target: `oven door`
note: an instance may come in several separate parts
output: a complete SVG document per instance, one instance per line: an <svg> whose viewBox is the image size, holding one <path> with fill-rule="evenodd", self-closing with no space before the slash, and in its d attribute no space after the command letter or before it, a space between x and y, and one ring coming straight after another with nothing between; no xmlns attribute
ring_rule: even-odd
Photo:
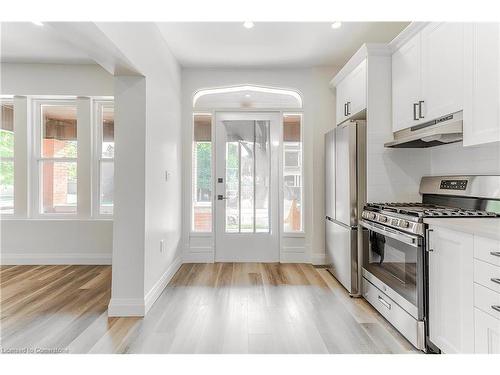
<svg viewBox="0 0 500 375"><path fill-rule="evenodd" d="M368 246L364 246L363 263L363 275L382 290L405 310L416 319L423 320L424 316L424 253L422 237L408 234L380 224L362 220L360 224L368 230Z"/></svg>

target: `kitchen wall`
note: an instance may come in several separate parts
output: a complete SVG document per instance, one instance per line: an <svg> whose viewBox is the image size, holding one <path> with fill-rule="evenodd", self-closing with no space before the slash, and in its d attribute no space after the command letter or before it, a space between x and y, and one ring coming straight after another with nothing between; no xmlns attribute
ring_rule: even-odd
<svg viewBox="0 0 500 375"><path fill-rule="evenodd" d="M500 175L500 143L494 143L477 146L467 147L463 147L461 142L452 144L440 146L429 149L430 153L431 161L429 174L434 175L448 175L452 174L456 175L469 174L496 174Z"/></svg>
<svg viewBox="0 0 500 375"><path fill-rule="evenodd" d="M26 216L27 205L26 198L22 207L18 203L24 201L16 198L16 210L24 211L23 215L15 218L3 216L0 224L1 238L1 263L6 264L111 264L113 225L112 220L75 219L66 220L36 219ZM24 64L16 64L2 63L0 67L1 71L1 93L7 95L60 95L83 96L113 96L113 77L97 65ZM21 150L27 154L29 133L24 128L22 133L16 130L16 151ZM28 178L16 172L16 193L27 195ZM23 157L22 163L27 171L29 160ZM25 99L20 98L19 103L26 103ZM30 121L29 117L24 122Z"/></svg>
<svg viewBox="0 0 500 375"><path fill-rule="evenodd" d="M182 70L182 105L184 177L184 192L191 192L191 153L192 131L192 98L197 89L246 84L296 89L303 95L303 114L304 168L305 232L303 236L283 237L281 243L281 256L283 261L311 262L322 264L324 260L324 134L334 126L335 110L335 97L329 88L329 82L339 69L333 67L302 69L201 69L187 68ZM183 231L184 255L186 261L212 261L214 256L213 239L211 235L191 235L189 217L188 213L183 219L184 230ZM191 194L184 194L184 205L183 212L189 213L191 201Z"/></svg>

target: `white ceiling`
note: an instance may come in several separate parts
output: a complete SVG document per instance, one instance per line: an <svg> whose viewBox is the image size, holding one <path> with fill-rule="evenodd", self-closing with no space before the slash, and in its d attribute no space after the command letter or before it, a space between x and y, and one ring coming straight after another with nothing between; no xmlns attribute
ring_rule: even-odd
<svg viewBox="0 0 500 375"><path fill-rule="evenodd" d="M340 29L332 29L330 23L272 22L256 22L254 28L248 30L242 26L242 22L166 22L157 24L172 52L184 67L287 67L342 66L364 42L390 42L409 22L344 22Z"/></svg>
<svg viewBox="0 0 500 375"><path fill-rule="evenodd" d="M188 67L281 67L342 66L364 42L388 42L400 32L408 23L404 22L364 22L360 23L344 22L340 29L332 29L329 23L273 22L256 22L253 29L245 29L240 22L170 22L157 24L168 45L181 64ZM95 64L95 61L68 41L49 25L38 26L30 22L1 22L1 45L0 62L86 64Z"/></svg>
<svg viewBox="0 0 500 375"><path fill-rule="evenodd" d="M95 64L95 61L91 59L84 53L68 42L56 32L49 25L38 26L30 22L1 22L1 45L0 62L6 62L29 63L50 63L73 64Z"/></svg>

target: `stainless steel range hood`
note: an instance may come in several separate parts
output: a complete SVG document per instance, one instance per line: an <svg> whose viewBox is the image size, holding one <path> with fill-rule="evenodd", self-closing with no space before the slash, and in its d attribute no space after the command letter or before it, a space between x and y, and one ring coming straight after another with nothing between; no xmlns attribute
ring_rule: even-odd
<svg viewBox="0 0 500 375"><path fill-rule="evenodd" d="M424 148L437 146L450 143L458 142L463 139L463 112L457 112L452 114L421 124L405 129L399 131L394 133L394 140L384 144L385 147L396 148Z"/></svg>

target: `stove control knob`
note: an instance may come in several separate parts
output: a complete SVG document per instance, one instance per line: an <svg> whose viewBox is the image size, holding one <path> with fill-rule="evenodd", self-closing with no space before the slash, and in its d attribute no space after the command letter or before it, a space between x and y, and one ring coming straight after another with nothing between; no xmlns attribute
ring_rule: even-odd
<svg viewBox="0 0 500 375"><path fill-rule="evenodd" d="M380 222L385 222L383 223L387 222L387 217L385 216L380 216L379 219Z"/></svg>
<svg viewBox="0 0 500 375"><path fill-rule="evenodd" d="M374 213L369 213L368 215L368 219L373 220L375 220L377 215Z"/></svg>
<svg viewBox="0 0 500 375"><path fill-rule="evenodd" d="M400 227L403 228L409 228L410 223L409 222L405 220L401 220L399 224Z"/></svg>

